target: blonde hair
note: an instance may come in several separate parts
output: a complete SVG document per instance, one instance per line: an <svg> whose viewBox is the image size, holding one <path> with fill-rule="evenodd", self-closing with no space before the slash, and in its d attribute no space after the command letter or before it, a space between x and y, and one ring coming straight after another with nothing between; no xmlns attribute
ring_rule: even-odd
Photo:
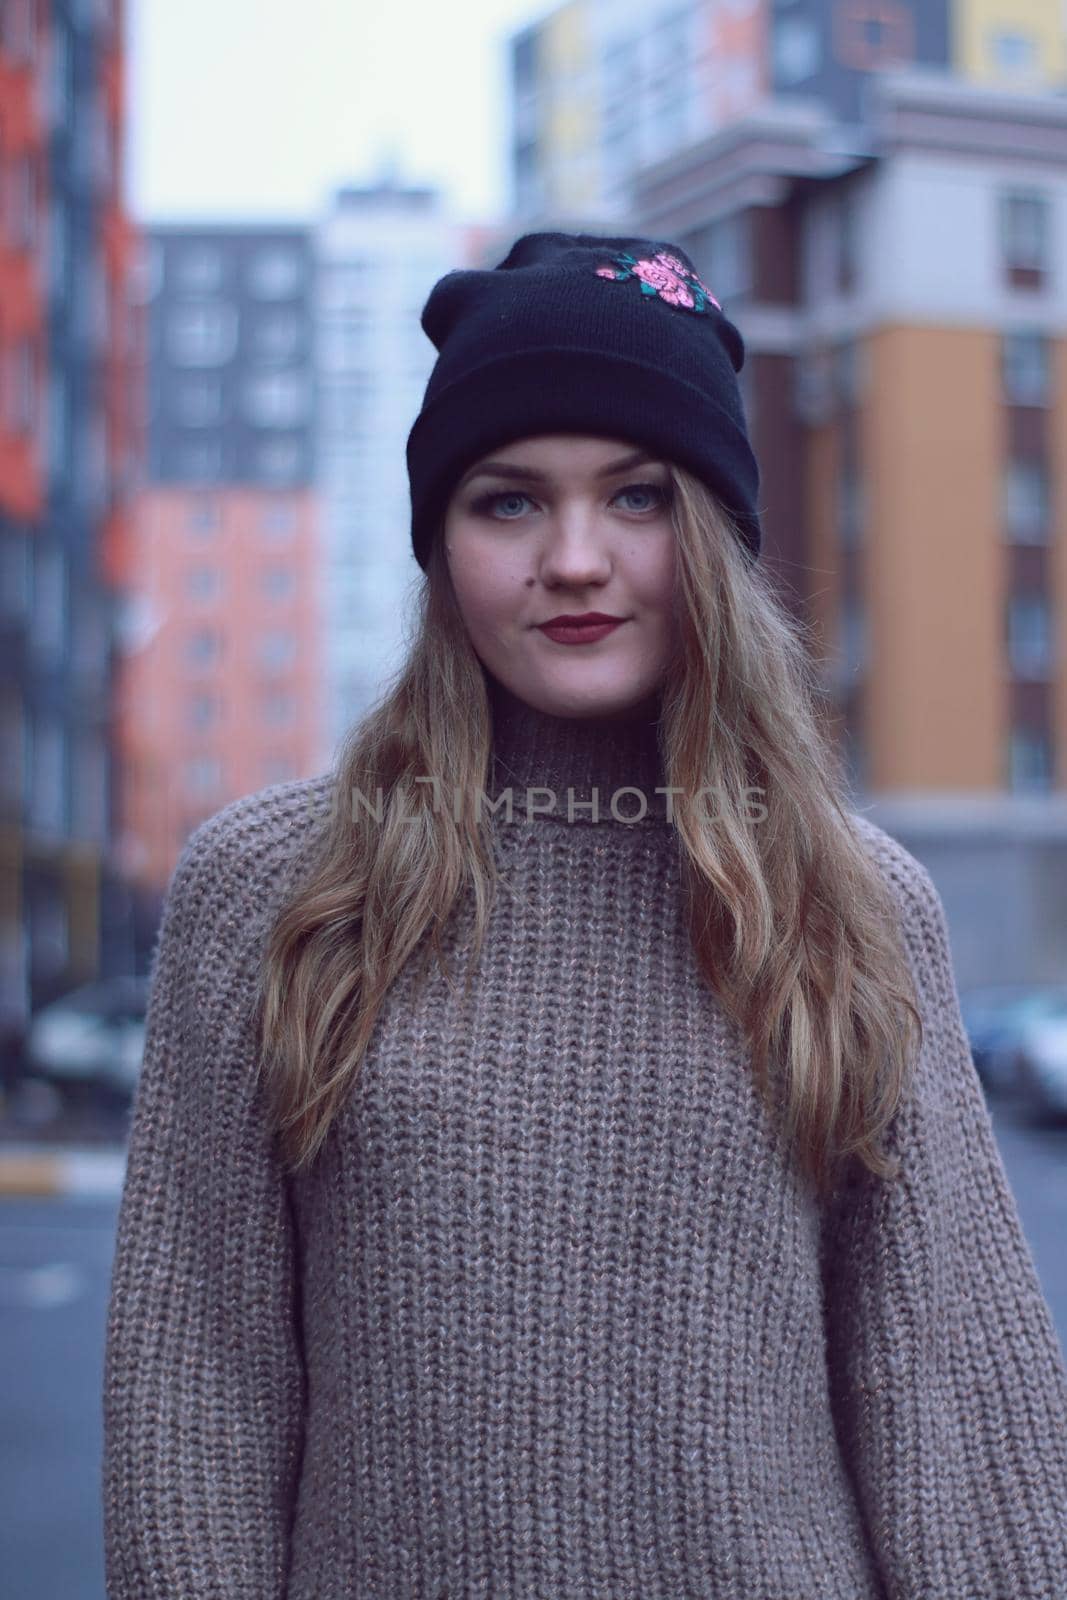
<svg viewBox="0 0 1067 1600"><path fill-rule="evenodd" d="M714 820L682 799L673 812L682 847L683 913L700 969L748 1043L755 1080L768 1106L778 1105L799 1162L821 1194L830 1191L842 1162L858 1161L880 1177L896 1177L899 1164L879 1143L903 1096L922 1024L888 885L861 842L843 804L846 786L834 746L820 721L816 669L802 629L786 611L764 566L747 563L730 517L700 480L672 467L672 513L677 541L677 648L663 684L660 726L666 783L694 797L710 787L716 798ZM473 894L475 921L467 984L485 936L497 881L487 821L472 805L420 807L416 776L436 773L447 794L484 792L491 756L491 719L485 676L464 627L439 538L430 551L415 639L395 680L343 742L334 772L336 796L382 793L381 818L335 804L319 838L317 857L273 924L263 955L259 1019L269 1112L286 1165L295 1173L311 1164L355 1079L387 991L403 965L420 949L441 959L440 934L462 894ZM752 816L751 786L760 788L764 816Z"/></svg>

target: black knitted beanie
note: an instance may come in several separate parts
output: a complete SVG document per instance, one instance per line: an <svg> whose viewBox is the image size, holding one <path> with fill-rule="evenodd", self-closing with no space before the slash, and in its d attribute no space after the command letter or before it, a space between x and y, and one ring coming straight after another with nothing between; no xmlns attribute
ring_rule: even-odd
<svg viewBox="0 0 1067 1600"><path fill-rule="evenodd" d="M742 337L682 250L667 242L583 234L532 233L519 238L495 269L450 271L434 285L422 312L421 325L439 352L407 444L414 553L423 570L455 484L468 468L494 448L520 438L551 433L579 433L630 440L695 473L738 519L744 547L753 561L760 551L761 529L757 506L759 470L749 442L737 377L746 359Z"/></svg>

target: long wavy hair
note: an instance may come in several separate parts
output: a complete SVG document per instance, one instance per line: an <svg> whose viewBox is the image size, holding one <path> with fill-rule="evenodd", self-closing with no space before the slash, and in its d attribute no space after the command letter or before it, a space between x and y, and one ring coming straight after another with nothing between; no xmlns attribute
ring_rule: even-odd
<svg viewBox="0 0 1067 1600"><path fill-rule="evenodd" d="M843 767L820 713L818 675L804 627L788 613L763 567L746 561L730 516L701 481L672 466L672 514L677 542L676 579L677 648L664 681L659 729L666 782L683 792L673 811L682 847L683 914L700 969L747 1041L755 1080L766 1103L784 1116L786 1136L819 1195L829 1194L844 1163L859 1163L881 1178L897 1177L900 1163L881 1143L906 1089L923 1028L889 887L849 820ZM488 820L472 803L430 807L415 778L436 773L447 794L485 793L491 756L491 715L485 675L466 633L439 537L423 577L417 626L400 671L342 743L331 777L334 800L305 872L274 920L263 952L258 1013L268 1111L286 1167L294 1174L310 1166L355 1079L388 989L415 951L442 959L441 932L463 896L473 897L474 931L467 983L485 937L497 883ZM686 798L709 788L715 796L715 815ZM379 807L344 805L345 795L378 796ZM763 816L753 815L751 787L762 789Z"/></svg>

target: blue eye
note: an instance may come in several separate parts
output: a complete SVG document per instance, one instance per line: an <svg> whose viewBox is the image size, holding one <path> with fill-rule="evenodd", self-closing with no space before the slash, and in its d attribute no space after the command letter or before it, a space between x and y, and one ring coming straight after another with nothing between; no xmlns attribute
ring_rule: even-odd
<svg viewBox="0 0 1067 1600"><path fill-rule="evenodd" d="M528 502L530 497L517 491L490 492L474 500L471 504L471 511L477 515L498 515L497 509L502 502ZM515 518L504 513L502 520L513 520Z"/></svg>
<svg viewBox="0 0 1067 1600"><path fill-rule="evenodd" d="M654 506L636 507L631 506L629 510L648 510L665 506L670 503L670 494L667 488L656 484L648 483L639 483L629 485L619 491L619 496L627 496L635 494L644 494L653 496Z"/></svg>

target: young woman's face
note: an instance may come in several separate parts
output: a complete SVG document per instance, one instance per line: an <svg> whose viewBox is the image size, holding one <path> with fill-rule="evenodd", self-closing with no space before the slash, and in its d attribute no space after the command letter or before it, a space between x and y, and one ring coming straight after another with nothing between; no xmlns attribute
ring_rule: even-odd
<svg viewBox="0 0 1067 1600"><path fill-rule="evenodd" d="M675 557L668 468L663 461L624 441L563 434L527 439L496 449L470 469L458 483L447 509L444 532L448 563L459 606L475 650L486 669L522 700L547 714L569 716L622 714L650 699L662 681L671 648ZM619 620L614 627L552 635L542 625L589 612Z"/></svg>

